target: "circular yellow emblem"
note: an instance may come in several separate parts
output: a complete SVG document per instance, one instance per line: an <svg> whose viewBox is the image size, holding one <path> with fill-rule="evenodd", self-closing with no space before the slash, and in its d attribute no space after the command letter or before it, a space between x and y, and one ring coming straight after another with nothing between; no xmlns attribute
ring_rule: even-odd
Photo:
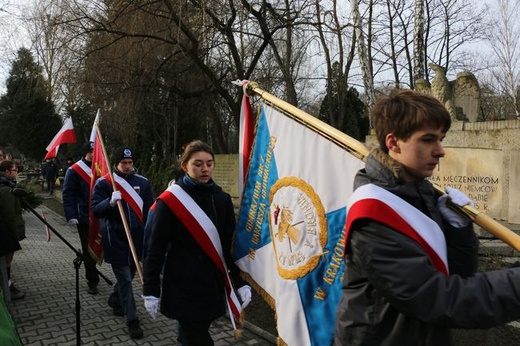
<svg viewBox="0 0 520 346"><path fill-rule="evenodd" d="M327 223L324 208L319 197L311 186L302 179L295 177L285 177L280 179L271 187L269 199L269 226L276 259L279 275L285 279L298 279L310 272L317 266L323 253L323 249L327 241Z"/></svg>

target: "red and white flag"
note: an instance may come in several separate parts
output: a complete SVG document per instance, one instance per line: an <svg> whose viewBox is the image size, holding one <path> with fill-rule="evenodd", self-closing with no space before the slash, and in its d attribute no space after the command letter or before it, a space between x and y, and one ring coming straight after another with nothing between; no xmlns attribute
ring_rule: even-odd
<svg viewBox="0 0 520 346"><path fill-rule="evenodd" d="M97 131L97 126L99 126L100 118L100 111L98 108L96 115L91 132L90 136L90 140L89 138L91 144L95 142Z"/></svg>
<svg viewBox="0 0 520 346"><path fill-rule="evenodd" d="M46 148L47 152L46 157L45 155L44 160L54 158L57 156L58 151L60 144L71 143L75 143L76 141L75 131L73 125L72 118L68 117L61 129L59 131L54 137L50 143Z"/></svg>
<svg viewBox="0 0 520 346"><path fill-rule="evenodd" d="M246 88L249 81L237 81L236 84L243 87L243 97L241 107L240 119L239 136L239 196L241 196L249 165L251 150L253 144L254 134L254 117L249 97L246 92Z"/></svg>

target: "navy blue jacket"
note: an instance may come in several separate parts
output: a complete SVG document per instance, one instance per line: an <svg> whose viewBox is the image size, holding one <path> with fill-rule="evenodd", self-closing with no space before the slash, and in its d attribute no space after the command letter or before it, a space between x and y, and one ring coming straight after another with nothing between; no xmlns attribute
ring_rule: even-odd
<svg viewBox="0 0 520 346"><path fill-rule="evenodd" d="M66 172L62 192L63 204L66 220L77 219L80 224L89 225L89 213L90 191L90 183L88 183L73 169L69 167ZM91 162L81 159L88 167L91 167Z"/></svg>
<svg viewBox="0 0 520 346"><path fill-rule="evenodd" d="M116 264L133 264L132 256L122 221L117 205L113 207L109 204L113 191L112 186L104 176L97 180L93 190L92 201L92 208L94 216L100 219L100 223L104 253L104 259L107 263ZM144 225L145 224L149 209L153 202L153 197L150 185L148 179L143 176L137 174L135 168L134 171L128 174L124 174L114 169L114 173L122 177L133 187L143 200L143 220L141 221L137 215L126 202L122 199L123 209L129 226L137 256L140 260L143 249Z"/></svg>

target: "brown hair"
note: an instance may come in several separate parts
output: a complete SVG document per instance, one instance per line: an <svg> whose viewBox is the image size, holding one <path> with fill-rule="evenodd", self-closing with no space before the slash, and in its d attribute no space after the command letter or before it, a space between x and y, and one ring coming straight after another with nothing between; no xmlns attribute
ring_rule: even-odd
<svg viewBox="0 0 520 346"><path fill-rule="evenodd" d="M388 95L383 95L378 98L371 111L371 116L378 141L381 149L386 153L389 153L385 143L387 134L391 133L401 140L406 140L416 131L427 126L441 128L443 132L447 132L451 125L451 119L449 113L439 100L432 96L411 90L394 90Z"/></svg>
<svg viewBox="0 0 520 346"><path fill-rule="evenodd" d="M2 172L13 169L15 168L15 164L13 161L9 160L2 160L4 161L0 162L0 172Z"/></svg>
<svg viewBox="0 0 520 346"><path fill-rule="evenodd" d="M214 160L214 154L213 149L209 145L204 142L200 140L194 140L186 145L184 149L184 151L180 158L180 164L182 165L186 165L193 154L197 152L201 152L201 151L209 153L212 157Z"/></svg>

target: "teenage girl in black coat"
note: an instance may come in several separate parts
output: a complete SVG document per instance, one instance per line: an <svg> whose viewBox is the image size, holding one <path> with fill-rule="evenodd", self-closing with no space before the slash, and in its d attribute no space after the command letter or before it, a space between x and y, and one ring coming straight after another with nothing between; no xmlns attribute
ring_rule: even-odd
<svg viewBox="0 0 520 346"><path fill-rule="evenodd" d="M144 278L143 293L146 308L153 317L160 296L160 312L169 318L178 320L180 327L178 341L184 345L214 345L208 330L211 322L225 314L227 307L224 276L208 255L206 251L195 239L184 224L172 210L167 198L169 189L157 199L147 239L147 252L144 264ZM196 203L215 225L219 236L224 258L232 280L239 287L238 294L243 302L251 299L251 288L240 279L239 272L231 257L231 245L236 223L232 201L230 195L222 190L212 179L214 167L214 155L210 146L200 141L195 141L188 144L181 158L181 167L186 174L176 182ZM162 293L160 275L163 268Z"/></svg>

